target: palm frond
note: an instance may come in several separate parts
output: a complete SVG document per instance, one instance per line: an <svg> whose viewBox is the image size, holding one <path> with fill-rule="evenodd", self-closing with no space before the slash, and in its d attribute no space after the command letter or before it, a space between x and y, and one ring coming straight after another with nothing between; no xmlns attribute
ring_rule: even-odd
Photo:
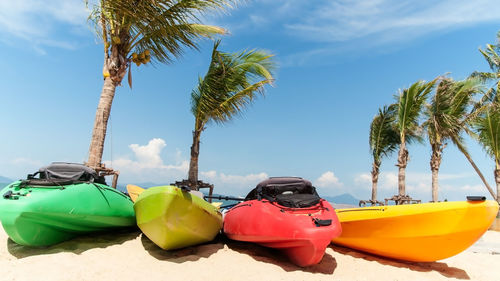
<svg viewBox="0 0 500 281"><path fill-rule="evenodd" d="M239 115L251 104L258 95L264 95L264 86L271 83L274 79L272 73L275 68L275 64L270 54L264 51L258 50L243 51L238 53L226 53L218 51L220 41L216 41L212 52L212 56L209 68L205 76L199 80L197 87L191 92L191 110L197 121L202 126L210 122L222 123L226 122Z"/></svg>
<svg viewBox="0 0 500 281"><path fill-rule="evenodd" d="M184 47L198 49L198 39L226 32L222 28L200 24L199 16L210 12L221 11L231 7L236 0L131 0L101 0L99 5L94 7L92 17L94 24L99 26L98 31L103 24L104 42L110 42L112 46L117 46L124 57L129 58L128 54L132 52L140 53L149 50L152 59L162 63L171 61L182 54Z"/></svg>
<svg viewBox="0 0 500 281"><path fill-rule="evenodd" d="M489 155L494 158L497 163L500 161L500 108L497 104L493 104L485 110L472 121L472 125L477 135L477 140Z"/></svg>
<svg viewBox="0 0 500 281"><path fill-rule="evenodd" d="M401 141L406 141L406 135L415 135L415 133L419 131L419 120L422 109L430 92L432 91L435 86L436 80L434 80L429 82L419 81L411 85L409 88L402 90L397 98L397 104L398 106L396 122L400 133Z"/></svg>
<svg viewBox="0 0 500 281"><path fill-rule="evenodd" d="M473 96L481 91L481 84L479 79L475 78L471 78L461 81L454 81L451 79L443 79L438 85L435 94L432 98L430 104L426 106L425 114L426 119L423 125L426 129L428 138L431 145L439 145L447 140L451 140L456 145L458 141L462 141L461 133L467 131L467 122L470 115L467 114L473 100Z"/></svg>
<svg viewBox="0 0 500 281"><path fill-rule="evenodd" d="M378 165L380 165L382 156L388 156L397 149L400 142L399 135L394 123L396 115L397 106L393 103L392 105L386 106L379 110L378 114L374 117L370 126L369 142L370 148L374 161Z"/></svg>

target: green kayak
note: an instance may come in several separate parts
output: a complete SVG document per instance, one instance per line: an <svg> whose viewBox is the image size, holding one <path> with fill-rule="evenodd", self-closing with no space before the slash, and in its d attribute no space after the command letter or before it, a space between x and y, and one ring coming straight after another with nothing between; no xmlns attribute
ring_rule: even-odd
<svg viewBox="0 0 500 281"><path fill-rule="evenodd" d="M67 166L76 164L56 163L42 169L38 172L46 173L35 179L31 174L27 180L17 181L4 188L1 192L0 205L0 219L4 229L10 238L18 244L30 246L46 246L58 243L72 238L80 234L106 230L111 228L133 226L135 225L135 214L133 208L133 203L128 196L104 184L95 182L98 178L97 174L87 173L87 167L72 166L69 172L63 172L68 170ZM54 175L46 171L57 171ZM73 171L83 169L83 173Z"/></svg>

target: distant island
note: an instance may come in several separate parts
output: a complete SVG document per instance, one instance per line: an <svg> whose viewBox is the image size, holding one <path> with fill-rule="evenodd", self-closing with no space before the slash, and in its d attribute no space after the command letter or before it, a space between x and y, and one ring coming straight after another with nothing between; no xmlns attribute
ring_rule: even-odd
<svg viewBox="0 0 500 281"><path fill-rule="evenodd" d="M2 189L9 184L13 182L14 181L6 177L0 176L0 189Z"/></svg>

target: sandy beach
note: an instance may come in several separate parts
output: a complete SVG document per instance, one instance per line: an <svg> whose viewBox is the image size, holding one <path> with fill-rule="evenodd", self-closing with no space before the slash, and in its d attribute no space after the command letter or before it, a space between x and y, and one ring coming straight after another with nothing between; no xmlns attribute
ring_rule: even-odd
<svg viewBox="0 0 500 281"><path fill-rule="evenodd" d="M500 232L488 231L477 243L461 254L438 262L424 263L403 262L382 258L341 247L330 245L321 263L315 266L304 269L293 265L276 251L252 244L230 241L220 235L213 243L172 251L164 251L155 245L138 230L134 229L112 233L105 233L83 236L48 248L31 248L17 245L8 238L2 228L0 234L0 256L1 280L187 280L489 280L497 280L500 275Z"/></svg>

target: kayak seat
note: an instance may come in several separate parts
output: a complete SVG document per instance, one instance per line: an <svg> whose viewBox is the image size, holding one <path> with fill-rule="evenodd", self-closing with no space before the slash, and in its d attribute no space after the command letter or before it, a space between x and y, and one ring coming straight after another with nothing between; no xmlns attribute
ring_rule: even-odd
<svg viewBox="0 0 500 281"><path fill-rule="evenodd" d="M68 185L83 182L92 182L106 184L103 176L101 176L93 169L81 164L59 162L55 162L47 166L40 168L36 173L28 175L26 180L23 181L25 185L50 186L55 186Z"/></svg>
<svg viewBox="0 0 500 281"><path fill-rule="evenodd" d="M304 208L313 206L319 203L321 198L316 194L280 194L275 197L278 204L286 207L297 208Z"/></svg>
<svg viewBox="0 0 500 281"><path fill-rule="evenodd" d="M266 199L272 202L277 202L280 206L295 208L306 208L318 204L321 199L317 193L315 188L310 181L301 178L293 177L277 177L275 178L270 178L261 182L247 195L246 200L262 199Z"/></svg>

